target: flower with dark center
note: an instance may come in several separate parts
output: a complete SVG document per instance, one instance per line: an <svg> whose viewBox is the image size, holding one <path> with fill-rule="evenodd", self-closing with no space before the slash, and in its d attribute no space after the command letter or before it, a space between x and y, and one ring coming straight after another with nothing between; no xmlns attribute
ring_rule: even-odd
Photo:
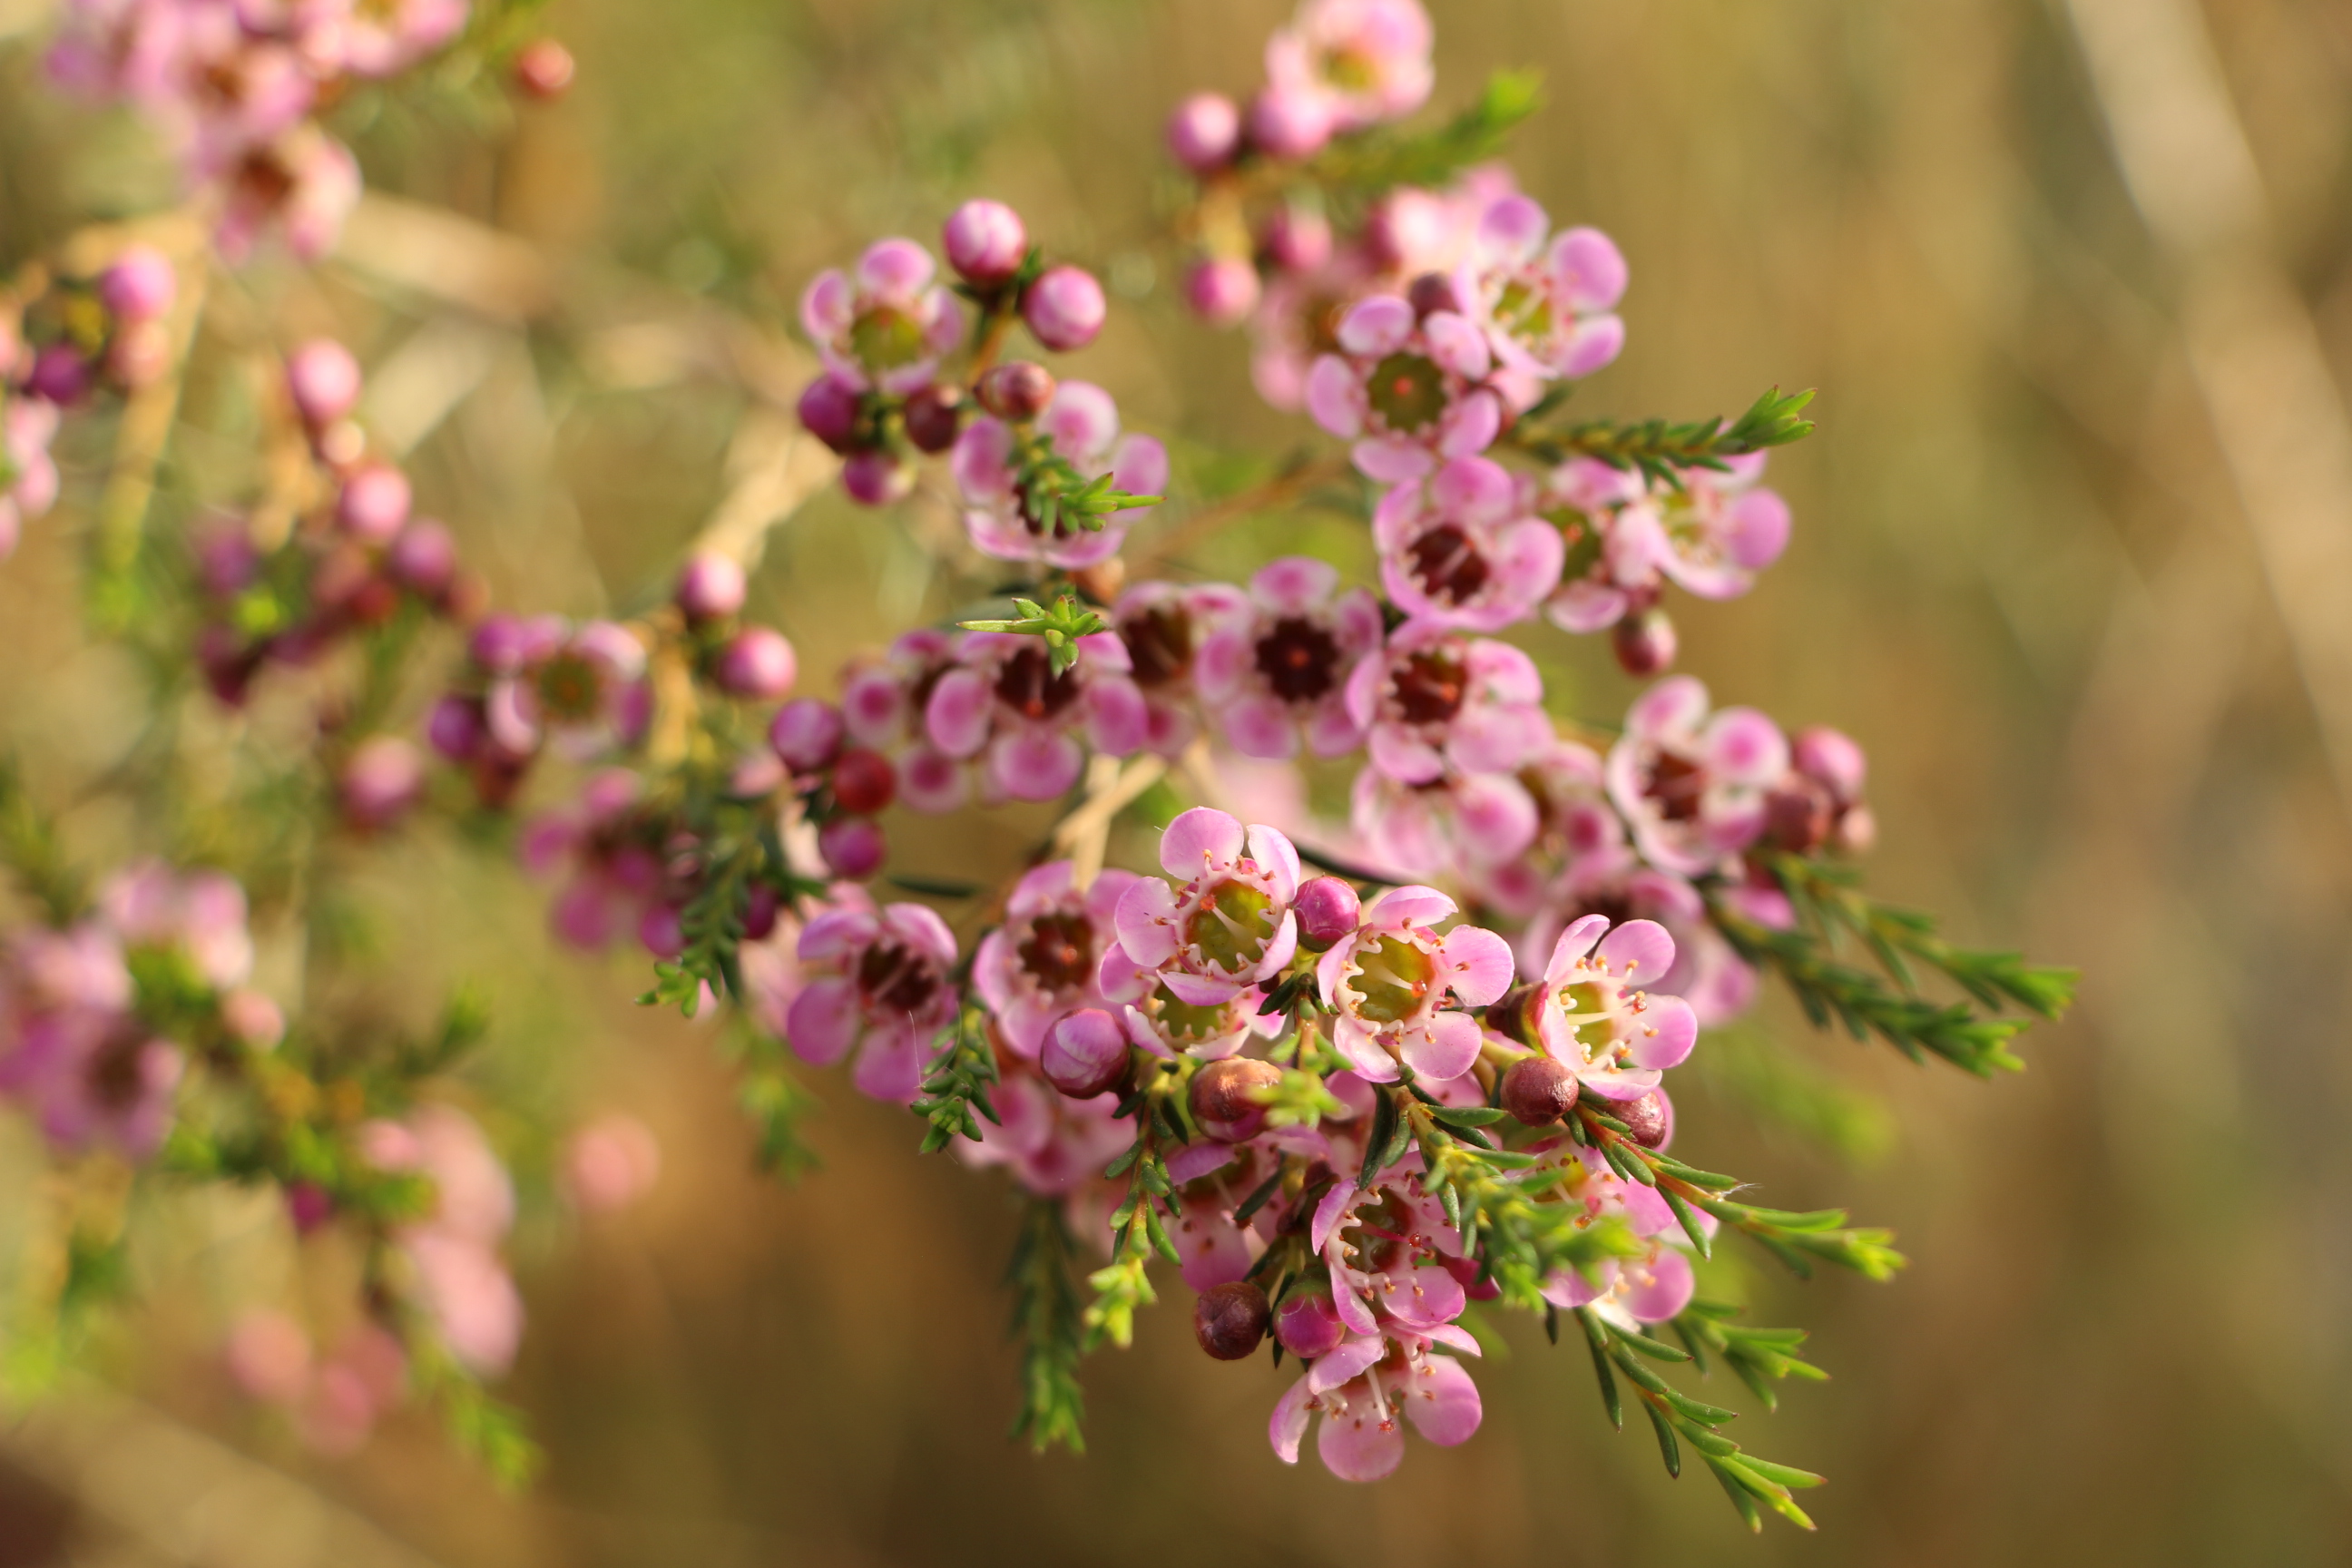
<svg viewBox="0 0 2352 1568"><path fill-rule="evenodd" d="M1305 617L1290 616L1276 620L1268 633L1257 640L1255 650L1255 667L1276 696L1288 702L1312 702L1328 694L1338 683L1339 643L1329 631Z"/></svg>
<svg viewBox="0 0 2352 1568"><path fill-rule="evenodd" d="M1398 706L1406 722L1416 724L1442 724L1454 718L1463 706L1465 686L1464 666L1437 651L1412 654L1393 677L1392 688Z"/></svg>
<svg viewBox="0 0 2352 1568"><path fill-rule="evenodd" d="M1042 647L1025 647L1003 663L993 688L999 700L1024 717L1037 721L1055 716L1076 700L1080 688L1071 670L1053 671L1048 655Z"/></svg>
<svg viewBox="0 0 2352 1568"><path fill-rule="evenodd" d="M1191 616L1181 602L1155 605L1123 621L1118 632L1129 654L1133 680L1147 691L1176 682L1190 673L1192 656L1192 628Z"/></svg>

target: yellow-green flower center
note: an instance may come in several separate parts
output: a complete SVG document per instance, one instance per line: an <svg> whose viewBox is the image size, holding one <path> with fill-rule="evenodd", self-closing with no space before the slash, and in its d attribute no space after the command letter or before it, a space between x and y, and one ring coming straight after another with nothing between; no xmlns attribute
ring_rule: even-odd
<svg viewBox="0 0 2352 1568"><path fill-rule="evenodd" d="M1357 1011L1364 1019L1378 1024L1394 1023L1413 1016L1420 1009L1432 988L1436 971L1434 957L1411 942L1396 936L1385 936L1358 958L1360 972L1352 984L1360 999Z"/></svg>
<svg viewBox="0 0 2352 1568"><path fill-rule="evenodd" d="M1211 891L1187 922L1186 942L1226 973L1236 973L1255 964L1264 954L1265 943L1275 925L1270 897L1264 892L1239 881L1226 881Z"/></svg>

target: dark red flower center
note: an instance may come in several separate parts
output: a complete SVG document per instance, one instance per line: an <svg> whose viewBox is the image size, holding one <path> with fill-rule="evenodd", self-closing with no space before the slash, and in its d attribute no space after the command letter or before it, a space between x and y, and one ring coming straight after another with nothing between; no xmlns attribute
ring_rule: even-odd
<svg viewBox="0 0 2352 1568"><path fill-rule="evenodd" d="M1070 705L1078 697L1078 686L1073 668L1056 674L1052 670L1049 657L1041 647L1024 647L1007 660L1001 670L993 689L1001 701L1023 716L1034 721L1051 718Z"/></svg>
<svg viewBox="0 0 2352 1568"><path fill-rule="evenodd" d="M1049 992L1066 992L1083 986L1095 973L1094 932L1091 921L1082 913L1041 916L1033 922L1029 938L1017 946L1016 952L1024 968Z"/></svg>
<svg viewBox="0 0 2352 1568"><path fill-rule="evenodd" d="M1150 690L1181 679L1190 669L1192 653L1192 637L1190 616L1182 606L1171 604L1151 607L1127 620L1119 633L1130 658L1132 677L1138 686Z"/></svg>
<svg viewBox="0 0 2352 1568"><path fill-rule="evenodd" d="M1310 702L1320 699L1337 686L1339 649L1336 639L1327 629L1303 617L1292 616L1277 620L1269 633L1258 640L1255 652L1255 668L1276 695L1288 702Z"/></svg>
<svg viewBox="0 0 2352 1568"><path fill-rule="evenodd" d="M1412 654L1392 677L1395 700L1405 721L1415 724L1444 723L1460 710L1466 692L1466 671L1461 663L1438 650Z"/></svg>
<svg viewBox="0 0 2352 1568"><path fill-rule="evenodd" d="M889 1016L912 1015L921 1010L940 989L940 979L930 961L893 942L886 940L869 948L860 960L856 981L876 1011Z"/></svg>
<svg viewBox="0 0 2352 1568"><path fill-rule="evenodd" d="M1456 605L1472 600L1490 579L1491 572L1487 563L1465 530L1450 522L1426 531L1414 540L1408 550L1413 574L1432 597Z"/></svg>

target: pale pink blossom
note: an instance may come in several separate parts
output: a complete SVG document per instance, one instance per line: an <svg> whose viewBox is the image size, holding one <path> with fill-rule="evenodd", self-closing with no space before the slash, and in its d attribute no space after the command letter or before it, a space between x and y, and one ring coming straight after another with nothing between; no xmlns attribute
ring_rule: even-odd
<svg viewBox="0 0 2352 1568"><path fill-rule="evenodd" d="M852 274L831 268L818 275L804 290L800 304L800 322L835 377L852 388L901 395L913 392L930 383L940 357L956 347L963 331L964 313L952 294L938 281L931 253L911 239L888 237L867 247Z"/></svg>
<svg viewBox="0 0 2352 1568"><path fill-rule="evenodd" d="M1479 1053L1484 1034L1473 1014L1447 1007L1449 1000L1464 1009L1485 1007L1508 990L1515 969L1509 944L1492 931L1463 925L1441 936L1434 928L1458 912L1454 900L1429 887L1409 886L1388 889L1364 906L1358 931L1324 952L1316 970L1322 1004L1336 1015L1330 1024L1332 1043L1362 1078L1373 1082L1395 1081L1402 1065L1422 1078L1451 1080L1468 1069Z"/></svg>
<svg viewBox="0 0 2352 1568"><path fill-rule="evenodd" d="M786 1013L786 1039L802 1058L816 1066L830 1066L855 1053L851 1079L860 1091L877 1099L903 1103L913 1098L931 1053L933 1038L955 1016L958 998L948 976L957 959L956 938L938 914L922 905L901 902L877 909L835 909L816 916L802 932L795 951L807 978Z"/></svg>
<svg viewBox="0 0 2352 1568"><path fill-rule="evenodd" d="M1351 669L1381 645L1382 627L1379 603L1367 589L1340 590L1338 569L1314 557L1283 557L1260 569L1251 581L1246 612L1222 622L1200 645L1193 672L1203 707L1228 743L1244 755L1275 761L1290 759L1302 749L1322 757L1342 756L1362 744L1363 722L1349 707L1345 688Z"/></svg>
<svg viewBox="0 0 2352 1568"><path fill-rule="evenodd" d="M1019 880L1006 902L1003 924L982 938L976 952L971 981L996 1020L1007 1046L1019 1057L1035 1058L1053 1023L1078 1009L1108 1005L1097 983L1103 955L1116 941L1115 914L1122 896L1139 880L1132 872L1103 869L1085 889L1076 885L1071 861L1059 859L1033 868Z"/></svg>
<svg viewBox="0 0 2352 1568"><path fill-rule="evenodd" d="M1598 229L1577 226L1551 236L1544 209L1527 196L1514 195L1495 202L1481 216L1469 255L1454 275L1454 293L1461 307L1484 333L1498 365L1524 389L1538 390L1543 381L1585 376L1612 362L1622 348L1625 328L1614 310L1626 288L1627 266L1613 242ZM1534 399L1525 391L1513 400L1523 406Z"/></svg>
<svg viewBox="0 0 2352 1568"><path fill-rule="evenodd" d="M1386 484L1420 477L1448 458L1476 455L1489 447L1501 429L1503 405L1496 394L1483 384L1494 367L1486 339L1471 321L1451 310L1437 310L1417 319L1413 305L1390 295L1360 300L1341 318L1336 331L1338 352L1319 357L1309 374L1305 395L1309 414L1330 434L1351 442L1351 459L1365 476Z"/></svg>
<svg viewBox="0 0 2352 1568"><path fill-rule="evenodd" d="M1479 631L1494 631L1531 617L1559 580L1565 552L1559 530L1520 506L1518 488L1507 470L1483 457L1454 458L1427 478L1403 481L1389 490L1374 510L1373 537L1381 557L1381 581L1391 602L1409 617Z"/></svg>
<svg viewBox="0 0 2352 1568"><path fill-rule="evenodd" d="M1109 513L1099 529L1085 529L1064 516L1047 527L1020 476L1025 452L1034 445L1048 448L1089 479L1109 472L1117 489L1132 495L1156 496L1165 490L1168 476L1167 451L1156 438L1139 434L1121 435L1117 407L1109 394L1090 382L1064 381L1033 426L1014 426L989 416L975 419L958 436L950 464L964 503L966 530L978 550L999 560L1034 561L1071 570L1095 564L1117 554L1138 507Z"/></svg>
<svg viewBox="0 0 2352 1568"><path fill-rule="evenodd" d="M1630 825L1637 848L1654 865L1694 876L1715 870L1756 840L1765 825L1766 793L1787 772L1789 753L1786 740L1771 720L1753 709L1735 707L1710 712L1707 689L1692 677L1673 677L1652 687L1630 709L1623 734L1609 753L1605 773L1611 798Z"/></svg>
<svg viewBox="0 0 2352 1568"><path fill-rule="evenodd" d="M1563 1310L1589 1309L1626 1331L1671 1321L1688 1306L1696 1291L1696 1277L1685 1247L1685 1234L1669 1206L1654 1189L1617 1177L1596 1149L1578 1147L1568 1157L1572 1202L1580 1202L1591 1219L1617 1218L1643 1244L1643 1251L1634 1258L1604 1259L1594 1266L1590 1278L1572 1268L1557 1270L1542 1284L1541 1294L1554 1306ZM1699 1213L1696 1220L1710 1235L1717 1227L1714 1217Z"/></svg>
<svg viewBox="0 0 2352 1568"><path fill-rule="evenodd" d="M1345 693L1349 712L1366 730L1372 765L1400 784L1429 784L1454 774L1511 773L1551 743L1553 730L1542 708L1542 681L1530 658L1514 647L1489 639L1466 637L1441 625L1421 620L1400 626L1379 651L1367 655L1350 673Z"/></svg>
<svg viewBox="0 0 2352 1568"><path fill-rule="evenodd" d="M1056 673L1040 638L1004 633L964 633L954 646L955 666L937 678L923 706L924 734L939 753L951 760L977 760L984 794L994 799L1054 800L1077 784L1085 757L1078 736L1096 752L1120 757L1139 749L1148 738L1149 716L1142 696L1129 673L1129 655L1117 636L1106 631L1077 639L1077 658Z"/></svg>
<svg viewBox="0 0 2352 1568"><path fill-rule="evenodd" d="M1657 1086L1662 1072L1685 1061L1696 1041L1699 1024L1684 998L1642 988L1652 976L1663 979L1675 967L1674 938L1656 922L1638 919L1612 928L1606 915L1593 914L1577 920L1561 933L1545 970L1536 1019L1542 1049L1573 1071L1585 1087L1610 1099L1633 1099Z"/></svg>
<svg viewBox="0 0 2352 1568"><path fill-rule="evenodd" d="M1239 589L1224 584L1185 584L1147 581L1128 588L1119 597L1108 619L1129 655L1130 677L1146 703L1146 748L1167 758L1180 755L1198 731L1198 656L1221 629L1248 616L1250 602Z"/></svg>
<svg viewBox="0 0 2352 1568"><path fill-rule="evenodd" d="M1417 0L1306 0L1290 25L1271 36L1265 50L1265 71L1273 89L1321 103L1334 131L1356 131L1409 114L1427 100L1433 84L1433 32L1428 16Z"/></svg>
<svg viewBox="0 0 2352 1568"><path fill-rule="evenodd" d="M1193 1006L1219 1005L1279 973L1297 950L1297 926L1290 906L1301 879L1297 852L1286 836L1263 825L1245 828L1238 819L1208 806L1181 813L1162 833L1160 863L1177 887L1155 878L1141 878L1125 891L1115 911L1119 947L1134 963L1157 974L1174 996Z"/></svg>

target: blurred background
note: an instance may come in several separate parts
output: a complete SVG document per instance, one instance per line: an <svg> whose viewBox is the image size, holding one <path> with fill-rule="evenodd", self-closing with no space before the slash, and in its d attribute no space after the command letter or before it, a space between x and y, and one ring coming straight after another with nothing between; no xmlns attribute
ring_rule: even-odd
<svg viewBox="0 0 2352 1568"><path fill-rule="evenodd" d="M2352 9L2334 0L1444 0L1437 108L1464 104L1495 67L1541 66L1549 100L1511 159L1556 218L1605 226L1632 260L1628 353L1579 397L1612 415L1735 413L1768 384L1818 387L1819 434L1772 460L1799 522L1790 556L1741 602L1677 607L1686 668L1730 700L1863 738L1883 829L1873 889L1947 915L1957 937L2083 967L2081 1006L2022 1042L2030 1070L1989 1086L1809 1029L1783 996L1695 1058L1680 1137L1786 1207L1840 1203L1896 1231L1914 1265L1892 1284L1738 1274L1759 1321L1808 1325L1831 1384L1798 1386L1734 1434L1768 1456L1828 1473L1810 1538L1774 1524L1752 1542L1703 1475L1669 1481L1644 1431L1609 1432L1583 1356L1518 1321L1480 1369L1485 1429L1367 1489L1273 1459L1263 1429L1285 1375L1201 1358L1175 1284L1130 1351L1090 1362L1088 1454L1035 1458L1002 1436L1015 1394L998 1278L1016 1214L1003 1182L914 1154L909 1120L828 1082L811 1133L825 1166L793 1187L761 1177L709 1032L630 1007L641 971L554 952L540 900L504 863L421 834L363 874L388 1007L422 1006L460 973L491 973L500 1033L480 1072L507 1100L553 1121L626 1105L662 1136L664 1176L638 1210L581 1223L547 1200L526 1117L492 1126L538 1201L515 1248L531 1322L508 1394L527 1410L551 1461L534 1491L501 1496L411 1415L351 1458L320 1458L233 1400L210 1352L226 1314L285 1267L252 1238L271 1215L225 1202L184 1215L128 1323L92 1349L111 1389L65 1394L0 1430L0 1563L745 1564L1612 1563L2318 1564L2352 1559L2352 1145L2346 954L2352 942L2352 444L2338 388L2352 371ZM221 331L341 331L374 369L373 416L509 603L580 613L641 603L735 485L776 467L796 372L790 308L806 277L887 232L926 238L964 195L1012 201L1041 240L1112 280L1113 326L1075 362L1200 474L1223 451L1284 452L1315 435L1251 395L1243 342L1193 326L1172 297L1160 117L1186 89L1250 90L1282 0L556 0L546 19L581 60L566 100L518 110L451 81L344 106L375 197L314 282L264 266ZM121 752L140 719L135 673L78 629L75 539L104 446L68 447L68 505L0 575L0 726L47 799L69 800ZM820 494L775 533L753 596L797 641L809 690L851 653L956 605L936 506L878 516ZM43 5L1 4L0 260L12 264L89 222L170 201L131 126L61 105L37 85ZM1038 824L894 823L900 864L992 875ZM1610 721L1633 692L1599 640L1533 634L1565 710ZM1216 539L1189 563L1226 575L1299 547L1360 550L1330 521L1269 517ZM236 473L234 400L193 389L181 484ZM0 1146L0 1211L29 1207L31 1152L16 1129ZM133 831L99 805L65 824L93 861Z"/></svg>

